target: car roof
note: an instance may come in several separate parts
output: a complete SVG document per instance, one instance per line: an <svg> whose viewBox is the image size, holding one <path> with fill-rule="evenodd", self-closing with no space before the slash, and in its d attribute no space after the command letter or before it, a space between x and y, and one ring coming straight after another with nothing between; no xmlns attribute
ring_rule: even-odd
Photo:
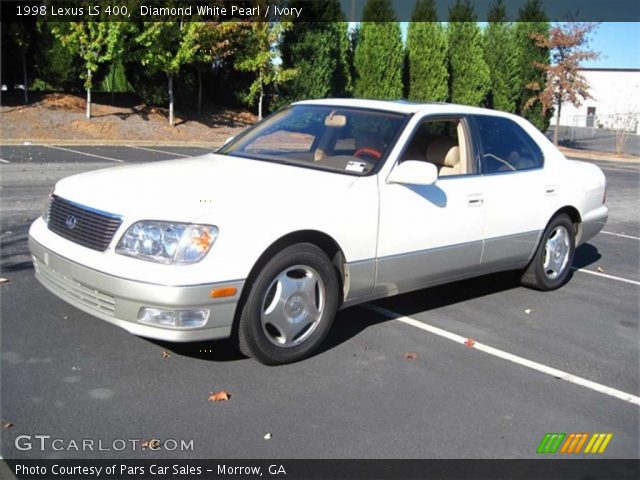
<svg viewBox="0 0 640 480"><path fill-rule="evenodd" d="M344 99L328 98L330 99L312 100L307 100L294 103L296 105L318 105L343 107L366 108L404 114L424 113L447 114L485 114L508 117L514 116L504 112L482 108L456 104L438 102L428 103L416 103L403 100L397 101L358 99Z"/></svg>

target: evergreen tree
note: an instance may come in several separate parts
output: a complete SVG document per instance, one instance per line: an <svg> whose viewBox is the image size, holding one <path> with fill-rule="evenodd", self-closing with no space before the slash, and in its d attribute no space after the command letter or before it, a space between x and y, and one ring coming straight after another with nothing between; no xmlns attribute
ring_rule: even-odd
<svg viewBox="0 0 640 480"><path fill-rule="evenodd" d="M513 47L515 40L514 27L512 23L507 22L506 11L503 0L497 0L491 5L488 16L488 25L485 32L484 51L484 56L490 72L490 86L488 102L488 107L512 113L516 111L520 90L518 67L519 58Z"/></svg>
<svg viewBox="0 0 640 480"><path fill-rule="evenodd" d="M529 100L537 94L529 86L536 85L543 91L546 85L545 72L541 69L536 67L537 64L550 64L550 53L547 47L538 45L535 39L537 35L549 36L550 25L542 7L541 0L528 0L519 11L518 21L515 28L515 39L519 59L520 93L518 103L517 113L523 116L533 123L540 131L547 131L552 113L551 109L545 113L540 102L528 107Z"/></svg>
<svg viewBox="0 0 640 480"><path fill-rule="evenodd" d="M401 98L403 93L402 73L404 60L404 54L400 26L396 19L390 0L368 0L363 11L362 21L355 50L354 63L356 75L354 87L356 97L380 99L394 99Z"/></svg>
<svg viewBox="0 0 640 480"><path fill-rule="evenodd" d="M407 39L408 63L408 98L417 101L446 101L449 94L448 80L449 74L447 67L447 38L445 28L437 20L437 14L434 0L418 0L409 25Z"/></svg>
<svg viewBox="0 0 640 480"><path fill-rule="evenodd" d="M284 33L281 46L283 68L295 68L298 73L282 90L282 103L310 98L343 97L351 90L351 76L348 64L348 55L349 45L347 25L338 0L321 0L313 2L298 0L291 0L290 7L302 3L306 18L314 18L315 22L293 21L291 28Z"/></svg>
<svg viewBox="0 0 640 480"><path fill-rule="evenodd" d="M450 70L450 89L452 102L469 105L482 105L485 101L489 86L489 70L483 56L482 33L476 21L476 16L472 6L468 0L459 0L449 9L449 23L447 28L448 38Z"/></svg>

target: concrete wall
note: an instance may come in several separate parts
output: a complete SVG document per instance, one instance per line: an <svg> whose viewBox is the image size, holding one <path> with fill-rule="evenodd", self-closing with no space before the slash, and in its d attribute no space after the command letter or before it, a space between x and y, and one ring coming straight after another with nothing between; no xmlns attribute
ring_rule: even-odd
<svg viewBox="0 0 640 480"><path fill-rule="evenodd" d="M580 72L588 80L590 87L590 94L594 97L584 101L581 106L577 108L570 104L563 104L560 121L560 125L571 126L617 129L623 128L640 134L640 69L634 70L585 69ZM589 107L595 107L595 116L588 116ZM555 125L555 115L550 124Z"/></svg>

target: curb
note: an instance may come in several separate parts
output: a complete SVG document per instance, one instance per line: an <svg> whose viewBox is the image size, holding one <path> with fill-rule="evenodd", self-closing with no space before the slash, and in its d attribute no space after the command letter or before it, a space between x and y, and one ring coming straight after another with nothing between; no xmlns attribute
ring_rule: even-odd
<svg viewBox="0 0 640 480"><path fill-rule="evenodd" d="M559 147L559 150L567 157L589 160L603 161L623 163L640 163L640 157L626 154L620 155L614 154L610 152L604 152L585 150L581 150Z"/></svg>

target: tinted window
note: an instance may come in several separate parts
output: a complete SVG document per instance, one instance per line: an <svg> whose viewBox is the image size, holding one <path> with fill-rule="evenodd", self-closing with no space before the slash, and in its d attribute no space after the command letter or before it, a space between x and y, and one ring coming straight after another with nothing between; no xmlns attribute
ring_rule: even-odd
<svg viewBox="0 0 640 480"><path fill-rule="evenodd" d="M511 120L506 118L486 116L476 116L475 121L481 143L481 173L491 173L516 171L540 168L544 162L542 152L533 139L517 124Z"/></svg>

